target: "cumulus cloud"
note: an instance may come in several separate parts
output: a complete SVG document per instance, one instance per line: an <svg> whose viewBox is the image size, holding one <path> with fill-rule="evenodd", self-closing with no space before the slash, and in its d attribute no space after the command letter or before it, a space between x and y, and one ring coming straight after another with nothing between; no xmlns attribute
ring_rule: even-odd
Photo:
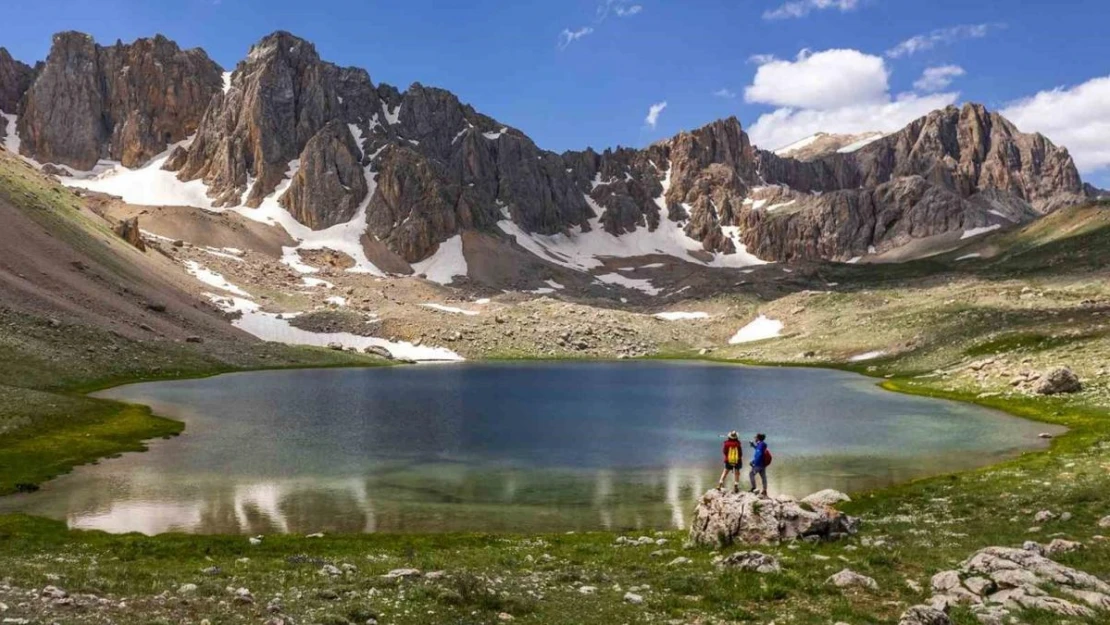
<svg viewBox="0 0 1110 625"><path fill-rule="evenodd" d="M713 92L713 96L726 99L735 99L738 95L733 91L727 88L723 88Z"/></svg>
<svg viewBox="0 0 1110 625"><path fill-rule="evenodd" d="M886 52L887 57L898 58L911 55L935 48L939 45L951 44L957 41L968 39L983 38L992 30L1004 28L1004 24L985 24L961 25L934 30L928 33L914 36L901 42Z"/></svg>
<svg viewBox="0 0 1110 625"><path fill-rule="evenodd" d="M594 29L591 27L583 27L573 31L569 29L565 29L561 32L558 46L560 50L564 49L575 41L593 33Z"/></svg>
<svg viewBox="0 0 1110 625"><path fill-rule="evenodd" d="M859 6L859 0L793 0L784 4L773 10L768 10L763 13L763 18L767 20L789 19L805 17L814 11L819 11L829 9L836 9L842 12L853 10Z"/></svg>
<svg viewBox="0 0 1110 625"><path fill-rule="evenodd" d="M1040 132L1057 144L1067 147L1081 173L1088 174L1095 172L1110 173L1110 75L1093 79L1069 88L1062 87L1040 92L1032 96L1012 103L1001 110L1001 114L1013 122L1024 132Z"/></svg>
<svg viewBox="0 0 1110 625"><path fill-rule="evenodd" d="M922 75L918 80L914 82L914 88L919 91L928 92L934 92L942 90L948 87L955 78L965 75L965 71L962 67L954 65L944 65L946 66L929 67L925 69Z"/></svg>
<svg viewBox="0 0 1110 625"><path fill-rule="evenodd" d="M923 95L911 93L892 95L889 86L889 71L882 57L847 49L816 52L802 51L794 61L770 59L760 65L751 85L745 89L745 100L752 103L765 104L780 107L771 112L761 115L748 130L753 142L764 148L779 148L819 132L856 133L871 131L893 132L914 119L955 102L958 97L958 93L938 93Z"/></svg>
<svg viewBox="0 0 1110 625"><path fill-rule="evenodd" d="M645 119L645 123L653 129L656 128L659 116L667 106L667 101L662 101L664 102L657 103L650 106L649 111Z"/></svg>
<svg viewBox="0 0 1110 625"><path fill-rule="evenodd" d="M793 61L766 58L758 68L752 84L744 90L746 102L789 107L827 109L864 102L881 102L888 99L888 73L883 58L848 49L835 49L814 53L803 49Z"/></svg>

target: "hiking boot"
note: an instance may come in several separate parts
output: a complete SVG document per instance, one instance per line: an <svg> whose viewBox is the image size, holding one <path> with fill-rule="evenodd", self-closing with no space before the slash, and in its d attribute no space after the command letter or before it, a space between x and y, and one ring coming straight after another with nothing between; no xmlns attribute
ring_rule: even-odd
<svg viewBox="0 0 1110 625"><path fill-rule="evenodd" d="M717 490L721 492L723 492L724 488L724 482L719 482L717 486Z"/></svg>
<svg viewBox="0 0 1110 625"><path fill-rule="evenodd" d="M740 491L739 484L735 485L734 484L733 493L738 494Z"/></svg>
<svg viewBox="0 0 1110 625"><path fill-rule="evenodd" d="M753 494L757 492L757 489L754 487L752 487L748 492Z"/></svg>

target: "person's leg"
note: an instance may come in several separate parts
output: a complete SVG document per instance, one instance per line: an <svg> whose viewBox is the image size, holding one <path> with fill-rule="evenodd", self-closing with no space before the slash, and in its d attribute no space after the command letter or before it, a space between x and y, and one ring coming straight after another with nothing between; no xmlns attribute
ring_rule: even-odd
<svg viewBox="0 0 1110 625"><path fill-rule="evenodd" d="M723 471L720 477L718 485L718 490L722 490L728 475L729 470L727 466L726 466Z"/></svg>
<svg viewBox="0 0 1110 625"><path fill-rule="evenodd" d="M759 474L761 478L763 487L763 491L762 491L764 495L768 494L768 485L766 471L766 467L761 467Z"/></svg>
<svg viewBox="0 0 1110 625"><path fill-rule="evenodd" d="M757 490L756 483L756 468L752 465L749 475L751 490L753 492Z"/></svg>

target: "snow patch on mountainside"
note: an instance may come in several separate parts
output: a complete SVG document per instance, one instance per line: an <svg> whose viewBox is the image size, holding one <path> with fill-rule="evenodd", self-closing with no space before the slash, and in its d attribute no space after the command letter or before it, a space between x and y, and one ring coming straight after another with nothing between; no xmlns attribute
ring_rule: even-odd
<svg viewBox="0 0 1110 625"><path fill-rule="evenodd" d="M224 276L216 272L212 271L201 265L195 261L189 260L184 262L187 272L192 275L205 284L244 297L252 297L249 293L226 280Z"/></svg>
<svg viewBox="0 0 1110 625"><path fill-rule="evenodd" d="M644 279L635 279L616 273L597 275L596 279L603 283L613 285L617 285L632 289L638 290L653 296L659 294L660 290L653 285L650 280Z"/></svg>
<svg viewBox="0 0 1110 625"><path fill-rule="evenodd" d="M188 148L194 138L190 137L172 145L166 150L152 158L147 164L135 169L128 169L116 161L102 160L90 171L76 171L63 166L72 175L61 178L62 185L75 187L122 197L124 201L131 204L159 206L190 206L209 210L213 209L206 185L200 180L183 182L177 178L175 173L162 170L163 165L176 147Z"/></svg>
<svg viewBox="0 0 1110 625"><path fill-rule="evenodd" d="M441 243L436 251L431 257L411 265L416 275L422 274L430 281L445 285L451 284L456 276L464 277L468 275L468 267L463 251L461 235L456 235Z"/></svg>
<svg viewBox="0 0 1110 625"><path fill-rule="evenodd" d="M761 314L754 320L739 330L729 341L730 344L740 344L779 337L784 326L782 322L777 320L771 319Z"/></svg>
<svg viewBox="0 0 1110 625"><path fill-rule="evenodd" d="M775 154L779 156L788 156L794 152L812 144L821 138L823 134L819 133L802 139L774 151Z"/></svg>
<svg viewBox="0 0 1110 625"><path fill-rule="evenodd" d="M885 133L877 132L870 136L867 136L855 142L845 146L837 150L838 153L853 153L875 141L884 137Z"/></svg>
<svg viewBox="0 0 1110 625"><path fill-rule="evenodd" d="M481 313L474 311L433 303L420 304L422 306L431 309L453 314L461 314L467 316L477 316Z"/></svg>
<svg viewBox="0 0 1110 625"><path fill-rule="evenodd" d="M6 125L3 141L4 148L14 155L19 155L19 151L21 144L20 138L17 133L17 116L13 114L7 114L0 110L0 119L3 119Z"/></svg>
<svg viewBox="0 0 1110 625"><path fill-rule="evenodd" d="M396 358L417 361L462 361L462 357L449 349L423 345L419 346L403 341L391 341L374 337L366 337L348 333L316 333L291 326L289 319L296 317L296 313L279 314L262 312L256 303L246 299L208 294L209 299L226 312L238 312L242 315L231 324L263 340L295 345L303 345L323 347L334 345L360 350L373 346L386 349Z"/></svg>
<svg viewBox="0 0 1110 625"><path fill-rule="evenodd" d="M668 321L691 320L696 320L709 318L709 314L705 312L689 312L676 311L672 312L663 312L654 314L653 316L660 319Z"/></svg>
<svg viewBox="0 0 1110 625"><path fill-rule="evenodd" d="M1002 228L1001 223L988 226L980 227L968 229L964 231L960 238L962 240L979 236Z"/></svg>
<svg viewBox="0 0 1110 625"><path fill-rule="evenodd" d="M716 253L708 263L693 256L690 252L703 252L703 243L687 236L679 224L668 219L665 196L670 183L671 171L669 167L662 182L663 192L655 201L662 213L659 225L653 232L644 227L616 236L606 232L601 223L601 217L605 210L588 195L584 195L584 199L597 216L589 221L590 229L586 233L579 228L567 234L544 235L526 232L508 218L498 222L498 227L507 234L515 237L520 246L539 257L576 271L587 271L602 266L601 258L625 258L660 254L675 257L687 262L713 267L747 267L767 263L748 252L741 240L738 226L721 228L733 241L737 251L733 254ZM606 184L595 177L594 184Z"/></svg>

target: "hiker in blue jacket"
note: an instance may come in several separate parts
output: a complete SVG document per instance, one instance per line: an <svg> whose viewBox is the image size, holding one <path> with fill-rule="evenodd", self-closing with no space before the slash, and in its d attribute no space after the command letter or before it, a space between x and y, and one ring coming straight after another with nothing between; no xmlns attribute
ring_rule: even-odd
<svg viewBox="0 0 1110 625"><path fill-rule="evenodd" d="M750 463L751 469L749 475L751 486L750 492L757 493L757 486L756 475L760 476L763 486L761 494L766 496L768 492L768 486L766 472L767 465L770 465L770 453L765 442L766 436L762 433L758 433L754 441L750 441L749 444L754 450L753 458Z"/></svg>

